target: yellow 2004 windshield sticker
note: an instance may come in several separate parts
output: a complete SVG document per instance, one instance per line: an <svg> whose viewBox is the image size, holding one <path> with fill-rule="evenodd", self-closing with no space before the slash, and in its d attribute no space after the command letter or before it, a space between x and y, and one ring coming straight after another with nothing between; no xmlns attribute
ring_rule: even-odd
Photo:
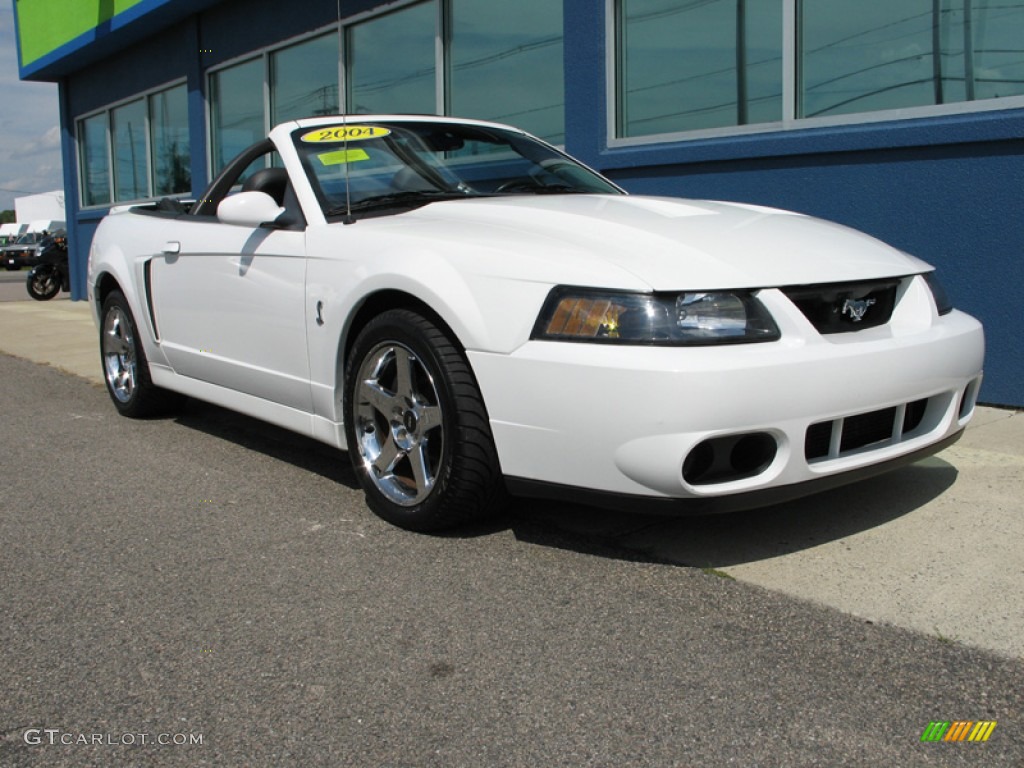
<svg viewBox="0 0 1024 768"><path fill-rule="evenodd" d="M357 149L344 149L321 153L316 157L323 166L329 166L338 165L368 160L369 156L365 150L356 148Z"/></svg>
<svg viewBox="0 0 1024 768"><path fill-rule="evenodd" d="M306 143L339 142L352 142L385 137L391 133L390 129L380 126L356 124L347 124L314 129L302 135L300 140Z"/></svg>

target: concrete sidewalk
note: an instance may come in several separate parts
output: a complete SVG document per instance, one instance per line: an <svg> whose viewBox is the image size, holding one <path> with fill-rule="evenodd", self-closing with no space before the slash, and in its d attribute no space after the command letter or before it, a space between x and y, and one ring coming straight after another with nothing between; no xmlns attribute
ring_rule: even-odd
<svg viewBox="0 0 1024 768"><path fill-rule="evenodd" d="M0 302L0 351L35 362L48 365L102 385L103 381L98 344L98 331L90 313L88 303L84 301L72 302L64 297L46 302L39 302L32 300Z"/></svg>
<svg viewBox="0 0 1024 768"><path fill-rule="evenodd" d="M707 518L641 518L581 508L559 510L552 523L579 535L599 538L671 563L713 569L743 581L827 605L869 620L897 625L1024 659L1024 416L1021 412L981 407L961 441L935 457L875 479L793 503L745 513ZM0 303L0 351L50 366L102 385L96 329L86 303L62 299L49 302L17 301Z"/></svg>

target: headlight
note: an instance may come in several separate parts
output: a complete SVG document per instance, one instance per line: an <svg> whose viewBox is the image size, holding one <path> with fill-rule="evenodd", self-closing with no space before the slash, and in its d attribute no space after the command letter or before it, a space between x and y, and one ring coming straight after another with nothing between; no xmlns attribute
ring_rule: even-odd
<svg viewBox="0 0 1024 768"><path fill-rule="evenodd" d="M953 307L952 303L944 288L937 278L936 274L933 270L932 272L924 273L923 276L931 291L936 305L937 311L940 316L947 314L952 311Z"/></svg>
<svg viewBox="0 0 1024 768"><path fill-rule="evenodd" d="M779 330L771 317L751 291L719 291L664 293L628 293L557 286L550 294L539 316L532 335L532 339L620 344L672 345L703 345L773 341L780 338Z"/></svg>

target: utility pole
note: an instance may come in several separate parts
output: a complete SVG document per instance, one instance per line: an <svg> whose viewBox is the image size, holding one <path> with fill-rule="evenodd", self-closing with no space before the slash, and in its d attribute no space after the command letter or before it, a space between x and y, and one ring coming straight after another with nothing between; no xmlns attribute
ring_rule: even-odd
<svg viewBox="0 0 1024 768"><path fill-rule="evenodd" d="M975 98L975 77L973 31L973 0L964 0L964 66L966 93L966 100L972 102Z"/></svg>
<svg viewBox="0 0 1024 768"><path fill-rule="evenodd" d="M935 104L944 104L942 57L942 39L941 35L942 23L942 17L941 0L932 0L932 28L934 96Z"/></svg>
<svg viewBox="0 0 1024 768"><path fill-rule="evenodd" d="M736 21L736 59L737 81L737 125L745 125L749 123L748 104L748 98L746 36L746 0L737 0Z"/></svg>

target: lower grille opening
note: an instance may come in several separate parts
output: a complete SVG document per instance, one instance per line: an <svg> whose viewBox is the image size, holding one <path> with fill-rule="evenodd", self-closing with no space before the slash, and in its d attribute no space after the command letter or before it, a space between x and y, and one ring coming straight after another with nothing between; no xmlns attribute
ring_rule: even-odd
<svg viewBox="0 0 1024 768"><path fill-rule="evenodd" d="M922 423L927 407L928 399L921 399L907 404L904 420L903 429L904 435L913 431Z"/></svg>
<svg viewBox="0 0 1024 768"><path fill-rule="evenodd" d="M822 422L811 425L807 430L805 437L805 458L809 461L828 457L829 453L833 424L830 420L829 422Z"/></svg>
<svg viewBox="0 0 1024 768"><path fill-rule="evenodd" d="M976 400L980 384L980 377L969 383L962 393L958 411L958 418L963 419L969 415L973 410L976 404Z"/></svg>
<svg viewBox="0 0 1024 768"><path fill-rule="evenodd" d="M893 423L897 408L893 407L850 417L844 420L840 445L840 454L890 439L893 434Z"/></svg>
<svg viewBox="0 0 1024 768"><path fill-rule="evenodd" d="M929 400L925 398L904 404L834 420L812 424L805 433L805 458L810 462L841 456L876 444L880 447L898 442L918 428L923 422Z"/></svg>

